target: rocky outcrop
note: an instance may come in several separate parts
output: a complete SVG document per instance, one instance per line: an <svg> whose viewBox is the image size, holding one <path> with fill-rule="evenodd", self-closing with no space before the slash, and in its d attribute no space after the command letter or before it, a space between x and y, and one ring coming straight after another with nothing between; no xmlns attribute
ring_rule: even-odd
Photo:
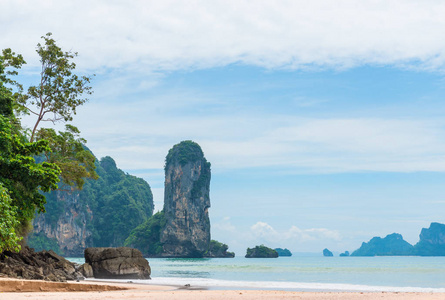
<svg viewBox="0 0 445 300"><path fill-rule="evenodd" d="M77 265L63 258L52 251L48 251L34 252L34 249L27 247L22 247L22 250L18 253L6 251L0 254L0 273L10 277L29 279L41 279L51 281L55 281L64 282L68 280L75 280L84 278L76 269Z"/></svg>
<svg viewBox="0 0 445 300"><path fill-rule="evenodd" d="M149 184L142 179L132 176L117 168L116 164L111 157L105 157L96 162L96 170L100 178L97 180L87 179L82 190L66 191L66 188L61 187L61 191L55 191L45 194L47 202L45 206L46 213L37 215L33 222L33 231L28 240L28 244L37 250L50 249L65 256L82 257L84 253L84 248L98 246L114 247L123 245L131 230L138 226L152 216L154 206L152 193Z"/></svg>
<svg viewBox="0 0 445 300"><path fill-rule="evenodd" d="M342 257L346 257L350 256L350 255L349 251L345 251L345 252L340 254L339 256Z"/></svg>
<svg viewBox="0 0 445 300"><path fill-rule="evenodd" d="M202 151L199 145L191 141L183 141L172 148L169 152L166 158L165 169L165 180L164 211L166 223L160 235L160 241L163 246L162 256L167 257L203 257L205 252L209 249L210 237L210 222L208 212L210 205L209 189L211 173L210 170L210 163L206 160Z"/></svg>
<svg viewBox="0 0 445 300"><path fill-rule="evenodd" d="M288 256L288 257L292 256L292 255L291 251L286 248L285 249L279 248L275 248L275 252L276 250L279 256Z"/></svg>
<svg viewBox="0 0 445 300"><path fill-rule="evenodd" d="M420 240L414 247L414 254L421 256L445 256L445 225L443 224L432 222L429 228L422 228L420 235Z"/></svg>
<svg viewBox="0 0 445 300"><path fill-rule="evenodd" d="M209 258L231 258L235 257L235 253L227 251L228 250L228 246L215 240L211 240L208 251L204 254L204 257Z"/></svg>
<svg viewBox="0 0 445 300"><path fill-rule="evenodd" d="M89 248L85 249L85 262L91 267L95 278L116 279L150 279L151 270L148 261L144 258L139 250L126 247L120 247L118 248Z"/></svg>
<svg viewBox="0 0 445 300"><path fill-rule="evenodd" d="M384 238L376 237L372 238L368 243L362 243L361 247L353 252L350 256L405 256L413 254L413 246L404 240L401 234L395 233L392 234L388 235Z"/></svg>
<svg viewBox="0 0 445 300"><path fill-rule="evenodd" d="M323 251L323 256L328 257L332 257L333 255L333 254L329 249L325 248Z"/></svg>
<svg viewBox="0 0 445 300"><path fill-rule="evenodd" d="M246 252L245 258L276 258L279 256L277 251L273 249L267 247L263 245L259 245L261 246L256 246L253 248L248 248Z"/></svg>

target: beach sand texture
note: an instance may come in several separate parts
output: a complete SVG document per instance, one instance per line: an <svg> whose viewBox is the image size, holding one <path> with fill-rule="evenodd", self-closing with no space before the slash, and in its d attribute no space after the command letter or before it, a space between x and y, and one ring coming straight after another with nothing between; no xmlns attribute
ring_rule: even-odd
<svg viewBox="0 0 445 300"><path fill-rule="evenodd" d="M200 290L188 289L181 287L152 285L93 282L76 282L62 283L2 278L0 281L0 300L20 300L24 299L43 300L63 300L86 299L90 300L109 299L129 299L133 300L146 299L176 299L189 300L212 299L300 299L304 300L333 299L344 300L361 299L365 300L372 299L382 299L387 300L398 299L415 300L420 299L433 300L445 299L445 293L400 293L378 292L366 293L350 292L293 292L287 291L243 290Z"/></svg>

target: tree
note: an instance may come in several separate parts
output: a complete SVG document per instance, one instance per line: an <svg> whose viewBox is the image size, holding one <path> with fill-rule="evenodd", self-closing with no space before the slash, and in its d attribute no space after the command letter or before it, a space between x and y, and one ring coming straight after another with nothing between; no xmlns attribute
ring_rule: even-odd
<svg viewBox="0 0 445 300"><path fill-rule="evenodd" d="M13 251L19 251L20 247L19 243L22 238L18 236L16 232L16 228L18 227L19 223L16 217L17 212L15 207L11 205L12 201L6 189L0 183L0 253L6 250Z"/></svg>
<svg viewBox="0 0 445 300"><path fill-rule="evenodd" d="M34 216L36 210L39 212L44 212L45 198L40 191L47 192L57 189L57 183L59 180L60 170L56 164L46 162L36 163L34 156L45 151L49 151L48 142L44 140L31 143L23 143L22 138L17 134L13 134L8 118L0 114L0 182L7 191L11 199L9 204L6 198L4 200L5 205L12 205L17 213L11 212L10 216L15 217L18 223L14 225L18 234L25 234L27 227Z"/></svg>
<svg viewBox="0 0 445 300"><path fill-rule="evenodd" d="M95 170L95 157L89 150L84 147L86 140L80 137L80 131L74 126L67 124L65 132L59 131L58 133L53 129L47 128L43 128L38 131L36 136L37 140L47 140L51 151L44 153L45 159L48 162L56 164L61 170L61 179L64 184L72 187L82 188L85 182L84 178L98 179L98 175Z"/></svg>
<svg viewBox="0 0 445 300"><path fill-rule="evenodd" d="M29 138L31 142L44 139L48 141L50 150L44 153L46 160L57 165L61 171L61 178L64 184L74 188L82 189L84 182L84 178L98 179L94 163L95 159L91 152L83 147L87 140L80 138L80 132L74 125L66 125L66 132L45 128L38 129L41 122L48 121L55 123L61 121L71 121L76 113L77 107L89 100L83 96L93 94L89 85L91 77L85 76L79 76L74 73L76 66L72 59L76 57L77 53L63 51L51 37L51 32L42 37L44 44L38 43L36 51L40 56L41 70L39 84L28 88L27 93L23 94L23 87L14 81L7 82L15 85L19 91L14 96L17 105L16 112L36 115L37 118ZM21 56L16 56L9 48L4 51L14 67L20 67L24 62Z"/></svg>
<svg viewBox="0 0 445 300"><path fill-rule="evenodd" d="M53 123L60 121L72 121L73 117L76 113L76 108L86 102L88 98L82 98L84 94L88 95L92 94L92 89L89 85L91 77L85 76L79 76L73 73L77 65L71 60L78 55L77 52L64 52L61 48L57 46L55 40L51 38L52 34L48 32L43 38L45 43L42 45L38 42L36 51L40 57L41 66L40 81L38 85L29 87L27 93L18 98L17 101L21 108L22 112L36 115L37 119L32 130L30 141L34 140L40 122L45 121L50 121Z"/></svg>
<svg viewBox="0 0 445 300"><path fill-rule="evenodd" d="M90 89L84 82L90 79L84 78L80 79L71 73L75 66L67 60L75 56L68 53L63 53L55 44L48 33L45 39L46 43L46 49L39 44L37 52L41 55L42 71L41 83L39 87L29 87L28 94L24 95L22 85L11 78L17 74L17 70L25 63L21 55L17 55L9 49L2 50L0 57L0 252L4 250L19 250L20 236L25 235L36 212L45 212L45 198L42 193L58 189L59 176L80 186L84 183L81 176L97 177L91 164L88 159L91 154L79 145L86 141L79 138L77 128L68 126L67 133L56 133L47 129L39 132L39 139L34 143L34 138L38 124L49 111L56 116L61 115L65 121L73 119L70 114L75 113L75 108L87 100L77 99L78 95ZM13 108L22 113L27 110L26 105L35 103L41 112L32 134L30 143L18 120L13 113ZM48 161L36 162L35 158L44 154ZM13 92L12 88L5 85L17 87L17 92ZM61 175L61 169L58 165L62 165L65 174ZM44 138L52 137L51 143ZM6 69L12 66L12 70Z"/></svg>

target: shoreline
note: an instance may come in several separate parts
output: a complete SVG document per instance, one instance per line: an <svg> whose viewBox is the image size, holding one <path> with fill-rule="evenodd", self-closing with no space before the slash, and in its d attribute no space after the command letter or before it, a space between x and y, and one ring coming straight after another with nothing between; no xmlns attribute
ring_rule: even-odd
<svg viewBox="0 0 445 300"><path fill-rule="evenodd" d="M408 300L421 299L432 300L445 299L445 293L415 292L376 292L303 291L259 290L227 289L222 290L202 289L198 286L177 286L130 282L125 283L108 281L97 281L91 280L85 281L60 283L35 280L24 280L12 278L0 278L0 300L22 300L26 299L45 300L57 300L64 299L68 300L81 299L95 300L110 299L130 299L134 300L151 298L156 299L179 299L184 300L219 299L302 299L314 300L325 299L366 299L383 299L387 300L400 299Z"/></svg>
<svg viewBox="0 0 445 300"><path fill-rule="evenodd" d="M253 290L276 291L311 292L361 292L414 293L445 293L445 288L431 287L375 286L355 284L323 283L312 283L276 281L277 282L265 281L234 281L218 279L171 277L159 277L149 280L133 280L132 284L168 286L182 288L187 285L196 290L209 290L214 291L237 290ZM126 280L110 279L98 279L88 278L84 281L91 282L100 282L125 283Z"/></svg>

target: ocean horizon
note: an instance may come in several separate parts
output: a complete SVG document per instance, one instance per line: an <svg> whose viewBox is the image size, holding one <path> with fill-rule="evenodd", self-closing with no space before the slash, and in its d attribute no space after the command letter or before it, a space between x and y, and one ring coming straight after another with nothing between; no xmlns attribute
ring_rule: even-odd
<svg viewBox="0 0 445 300"><path fill-rule="evenodd" d="M445 257L392 256L376 257L349 257L293 256L272 259L268 258L252 258L248 259L243 257L227 258L201 258L197 259L179 258L148 258L152 271L151 280L131 280L135 283L183 286L188 285L192 288L201 289L252 289L300 291L349 291L378 292L445 292ZM80 264L84 262L84 258L67 258L72 261ZM111 280L118 282L126 282L129 280Z"/></svg>

